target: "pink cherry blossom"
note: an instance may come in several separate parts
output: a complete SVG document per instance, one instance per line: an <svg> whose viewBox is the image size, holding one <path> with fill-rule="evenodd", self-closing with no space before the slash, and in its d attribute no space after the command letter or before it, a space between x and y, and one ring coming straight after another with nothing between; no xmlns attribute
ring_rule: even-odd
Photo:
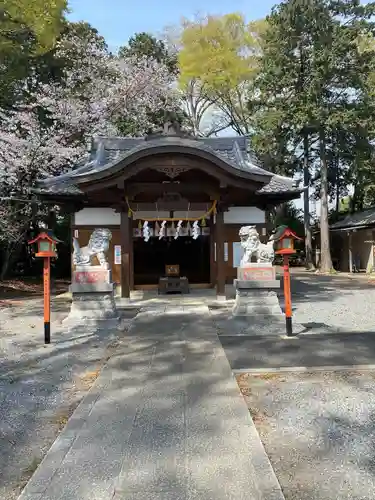
<svg viewBox="0 0 375 500"><path fill-rule="evenodd" d="M56 48L56 56L70 62L62 81L40 84L36 82L26 101L18 103L10 110L0 109L0 221L0 238L9 237L10 229L18 224L17 214L11 211L9 203L3 199L14 195L20 198L27 195L38 179L63 173L87 156L91 137L98 135L119 135L115 124L122 120L131 120L141 136L151 127L150 114L161 109L175 109L177 100L176 87L168 70L164 65L146 59L120 59L112 55L94 40L84 40L74 35L60 40ZM41 108L48 117L48 125L39 119ZM23 207L24 216L31 209Z"/></svg>

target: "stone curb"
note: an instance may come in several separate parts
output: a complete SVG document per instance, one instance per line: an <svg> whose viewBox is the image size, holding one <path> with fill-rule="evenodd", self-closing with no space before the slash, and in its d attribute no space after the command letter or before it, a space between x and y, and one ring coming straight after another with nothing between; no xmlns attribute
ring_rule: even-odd
<svg viewBox="0 0 375 500"><path fill-rule="evenodd" d="M74 443L80 431L84 425L103 389L100 385L101 377L98 378L72 414L64 428L58 436L19 496L17 500L42 500L47 489L52 480Z"/></svg>
<svg viewBox="0 0 375 500"><path fill-rule="evenodd" d="M280 484L264 447L257 429L249 411L247 407L244 398L243 403L246 407L249 423L251 438L252 461L257 479L257 485L263 500L285 500L285 497L282 491ZM243 397L236 381L235 382L242 399Z"/></svg>
<svg viewBox="0 0 375 500"><path fill-rule="evenodd" d="M259 434L234 375L224 349L221 344L220 337L215 331L218 347L225 359L227 364L228 370L232 371L232 376L239 396L243 405L246 417L249 426L251 442L248 444L251 448L252 456L251 458L253 467L256 475L256 483L262 499L267 500L286 500L281 488L281 487L271 463L262 442Z"/></svg>
<svg viewBox="0 0 375 500"><path fill-rule="evenodd" d="M360 364L355 365L344 365L322 366L310 367L302 366L298 367L260 368L250 368L234 369L232 370L234 374L239 374L248 373L252 375L260 374L275 373L305 373L312 372L335 371L347 371L370 370L375 370L375 364L370 364L366 365Z"/></svg>
<svg viewBox="0 0 375 500"><path fill-rule="evenodd" d="M85 424L96 402L102 393L106 386L110 384L110 378L107 380L103 373L111 359L109 359L102 367L99 375L90 389L83 397L81 401L70 417L67 423L61 432L56 438L52 445L34 473L19 496L17 500L42 500L46 491L54 476L72 447L82 428ZM131 329L131 320L128 328Z"/></svg>
<svg viewBox="0 0 375 500"><path fill-rule="evenodd" d="M263 499L265 500L285 500L285 497L282 491L280 484L267 454L265 450L257 429L253 422L251 432L253 436L252 450L254 451L253 464L257 477L257 484Z"/></svg>

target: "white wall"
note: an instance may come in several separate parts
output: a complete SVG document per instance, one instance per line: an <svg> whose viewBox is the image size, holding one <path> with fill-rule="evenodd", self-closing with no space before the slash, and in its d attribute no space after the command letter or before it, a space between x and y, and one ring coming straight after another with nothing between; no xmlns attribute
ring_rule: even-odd
<svg viewBox="0 0 375 500"><path fill-rule="evenodd" d="M85 208L75 214L74 221L75 225L91 225L99 227L99 226L112 225L120 225L120 213L116 213L113 209L109 208L93 207Z"/></svg>
<svg viewBox="0 0 375 500"><path fill-rule="evenodd" d="M255 207L231 207L228 212L224 212L224 224L244 224L248 225L255 224L265 224L265 212Z"/></svg>
<svg viewBox="0 0 375 500"><path fill-rule="evenodd" d="M85 208L75 214L74 224L78 226L91 225L95 226L116 225L120 225L120 213L116 213L113 209L109 208L92 207ZM265 212L255 207L231 207L229 211L224 213L224 224L244 224L248 225L255 224L261 224L265 223ZM169 212L139 211L134 214L135 219L139 218L144 219L157 217L161 219L169 217ZM183 218L187 216L187 211L175 211L174 217L179 218ZM194 211L190 211L187 217L192 218L202 216L202 212Z"/></svg>

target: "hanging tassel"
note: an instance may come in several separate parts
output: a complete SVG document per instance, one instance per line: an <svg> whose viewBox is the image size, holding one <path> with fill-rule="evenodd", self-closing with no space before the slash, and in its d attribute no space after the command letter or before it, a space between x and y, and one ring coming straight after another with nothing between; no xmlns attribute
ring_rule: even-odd
<svg viewBox="0 0 375 500"><path fill-rule="evenodd" d="M204 227L206 226L206 219L204 218L202 218L201 222L201 226Z"/></svg>
<svg viewBox="0 0 375 500"><path fill-rule="evenodd" d="M132 211L129 206L128 213L128 217L131 218L132 216Z"/></svg>
<svg viewBox="0 0 375 500"><path fill-rule="evenodd" d="M139 220L138 227L138 229L142 229L142 222L143 221Z"/></svg>

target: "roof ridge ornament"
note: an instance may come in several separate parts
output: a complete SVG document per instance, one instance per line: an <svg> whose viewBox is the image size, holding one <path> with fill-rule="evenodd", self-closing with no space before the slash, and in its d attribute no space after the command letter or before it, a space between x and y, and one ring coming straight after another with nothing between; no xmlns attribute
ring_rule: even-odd
<svg viewBox="0 0 375 500"><path fill-rule="evenodd" d="M169 136L172 135L179 135L181 132L181 125L175 120L173 121L169 120L164 123L163 130L163 135Z"/></svg>
<svg viewBox="0 0 375 500"><path fill-rule="evenodd" d="M170 119L165 121L162 127L159 127L159 129L145 136L146 141L158 139L172 138L176 138L197 139L189 133L182 130L181 125L179 121L175 119Z"/></svg>

